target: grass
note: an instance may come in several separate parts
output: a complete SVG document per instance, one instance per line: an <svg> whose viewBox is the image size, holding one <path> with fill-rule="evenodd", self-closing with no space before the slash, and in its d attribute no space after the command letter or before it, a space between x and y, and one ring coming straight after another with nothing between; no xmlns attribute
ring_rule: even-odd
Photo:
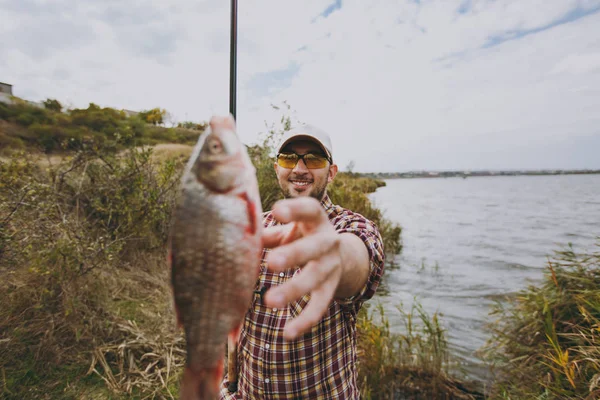
<svg viewBox="0 0 600 400"><path fill-rule="evenodd" d="M180 175L190 146L172 145L134 147L134 142L123 141L108 145L92 145L52 156L51 162L42 162L38 153L12 151L0 164L0 275L0 290L3 294L3 305L0 309L0 390L2 399L34 398L177 398L179 377L185 357L182 331L176 328L166 264L166 241L172 207L176 197ZM262 201L271 201L279 196L267 147L252 148L258 175L263 177Z"/></svg>
<svg viewBox="0 0 600 400"><path fill-rule="evenodd" d="M484 399L483 395L474 387L453 377L449 371L450 367L455 363L449 352L446 332L437 313L430 316L416 300L408 311L401 306L397 307L404 325L401 333L392 333L383 307L379 304L370 311L364 307L359 314L358 325L359 373L362 399L393 399L397 398L414 399L450 399L465 400Z"/></svg>
<svg viewBox="0 0 600 400"><path fill-rule="evenodd" d="M42 393L64 393L50 398L65 397L101 382L111 395L126 394L155 397L156 392L166 395L181 361L180 353L169 350L181 338L175 328L166 268L164 245L178 174L178 166L170 162L159 164L152 162L150 151L138 150L119 155L108 152L78 152L49 167L39 164L36 158L23 154L0 164L0 266L3 306L0 310L0 369L2 373L1 394L7 398L30 397L32 389ZM131 359L142 373L134 369Z"/></svg>
<svg viewBox="0 0 600 400"><path fill-rule="evenodd" d="M14 151L25 150L53 154L63 154L92 147L116 147L123 149L133 145L154 145L164 143L194 144L199 133L205 129L205 124L186 123L178 127L167 127L149 123L151 120L155 122L163 120L148 119L145 113L129 117L124 112L107 107L102 108L92 103L85 109L72 109L63 111L61 106L46 108L36 107L14 97L14 104L7 104L0 102L0 154L5 156Z"/></svg>
<svg viewBox="0 0 600 400"><path fill-rule="evenodd" d="M542 283L523 290L516 296L496 305L492 313L497 319L490 325L492 336L489 344L482 350L482 354L495 369L495 381L490 395L491 399L595 399L600 397L600 237L594 252L576 252L571 246L557 251L548 261Z"/></svg>
<svg viewBox="0 0 600 400"><path fill-rule="evenodd" d="M157 133L145 143L134 136L109 134L101 129L116 128L143 136L143 127L108 110L91 107L76 114L81 135L73 149L67 145L41 159L28 151L19 153L15 136L23 143L64 143L63 133L78 135L69 128L56 137L51 134L70 120L51 111L32 111L24 108L0 122L0 142L16 145L0 159L0 288L3 302L0 312L0 397L8 399L33 398L101 399L146 398L175 399L184 358L183 333L176 329L165 261L165 248L170 216L182 167L192 147L183 143L148 147L174 133ZM490 325L492 336L482 355L494 369L495 379L487 397L491 399L589 399L600 397L600 252L578 252L570 248L558 252L548 262L543 282L496 306L492 315L498 319ZM454 363L439 314L428 315L417 302L408 311L398 307L404 325L401 333L393 333L381 306L362 309L358 319L359 377L363 399L480 399L484 396L449 373ZM329 192L334 202L373 219L382 233L388 255L402 251L401 227L390 222L366 197L385 182L340 172ZM263 144L248 148L258 174L263 209L267 210L281 196L272 166L272 144L289 125L289 119L282 118L282 127L271 129Z"/></svg>

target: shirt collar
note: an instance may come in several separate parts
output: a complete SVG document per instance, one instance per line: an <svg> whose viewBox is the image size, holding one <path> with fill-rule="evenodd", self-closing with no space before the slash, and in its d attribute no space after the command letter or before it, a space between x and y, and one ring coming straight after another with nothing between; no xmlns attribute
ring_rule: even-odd
<svg viewBox="0 0 600 400"><path fill-rule="evenodd" d="M334 205L328 195L326 194L321 202L321 205L327 210L333 207L334 207Z"/></svg>

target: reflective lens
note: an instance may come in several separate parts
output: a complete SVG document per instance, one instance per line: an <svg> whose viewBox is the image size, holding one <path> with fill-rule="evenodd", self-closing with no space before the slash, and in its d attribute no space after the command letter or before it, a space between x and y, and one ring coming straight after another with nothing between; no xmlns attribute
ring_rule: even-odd
<svg viewBox="0 0 600 400"><path fill-rule="evenodd" d="M307 168L312 169L318 169L323 168L327 166L328 158L325 156L320 154L308 153L301 155L294 153L280 153L277 157L277 161L278 165L284 168L293 169L301 158L303 160Z"/></svg>

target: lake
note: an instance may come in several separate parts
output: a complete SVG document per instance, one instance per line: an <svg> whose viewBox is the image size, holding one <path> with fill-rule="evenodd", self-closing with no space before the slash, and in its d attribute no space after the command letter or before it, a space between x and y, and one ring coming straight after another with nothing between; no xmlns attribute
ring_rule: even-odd
<svg viewBox="0 0 600 400"><path fill-rule="evenodd" d="M440 312L443 327L447 329L452 354L458 357L469 378L485 380L487 375L475 353L489 337L484 325L492 319L488 315L495 300L514 293L542 279L548 256L572 243L576 251L594 250L596 239L600 234L600 175L559 175L555 176L511 176L460 178L386 179L386 186L369 195L374 204L384 211L385 216L403 227L403 253L394 259L397 267L387 269L382 286L375 299L383 304L393 330L402 332L401 317L395 306L402 303L407 311L415 296L428 313Z"/></svg>

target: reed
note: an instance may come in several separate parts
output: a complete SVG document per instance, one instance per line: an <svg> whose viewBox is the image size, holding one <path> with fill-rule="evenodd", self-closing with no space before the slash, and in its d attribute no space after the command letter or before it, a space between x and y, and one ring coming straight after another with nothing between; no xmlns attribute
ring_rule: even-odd
<svg viewBox="0 0 600 400"><path fill-rule="evenodd" d="M402 333L391 333L389 322L382 305L378 303L371 311L364 307L359 314L358 323L359 373L362 399L395 399L399 398L416 399L483 399L483 395L474 388L455 378L449 371L451 366L457 362L450 355L446 333L438 314L429 315L416 299L408 311L401 305L397 307L403 326Z"/></svg>
<svg viewBox="0 0 600 400"><path fill-rule="evenodd" d="M600 237L594 251L578 252L569 244L565 249L557 250L547 263L542 283L531 286L505 301L497 303L492 313L496 318L490 325L492 336L489 343L482 350L482 354L495 369L495 381L490 394L491 399L523 399L527 398L560 399L595 399L600 397Z"/></svg>

